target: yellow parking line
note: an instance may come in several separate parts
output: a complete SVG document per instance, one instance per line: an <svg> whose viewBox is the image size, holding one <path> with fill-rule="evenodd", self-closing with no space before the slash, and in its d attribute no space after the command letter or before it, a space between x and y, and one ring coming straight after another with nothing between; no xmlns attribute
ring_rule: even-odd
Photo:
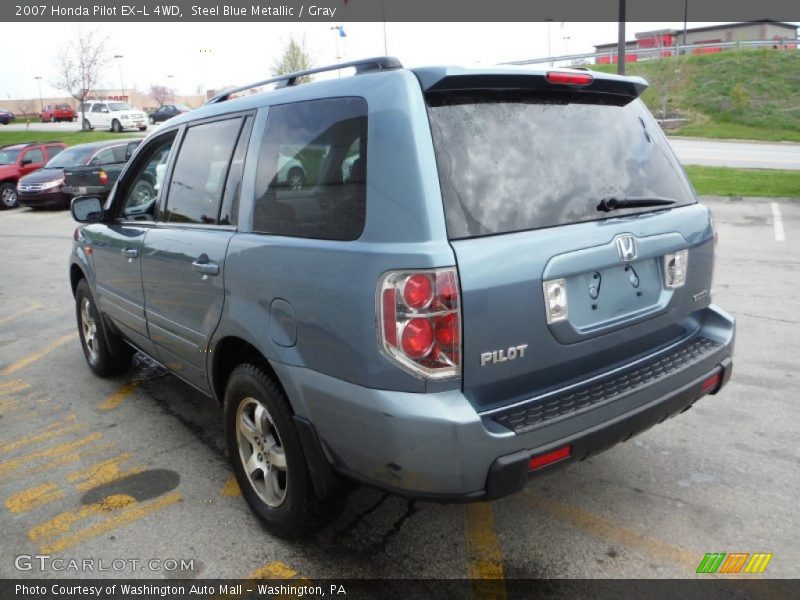
<svg viewBox="0 0 800 600"><path fill-rule="evenodd" d="M118 407L121 402L137 387L138 383L132 382L123 386L118 390L107 397L98 407L102 410L112 410Z"/></svg>
<svg viewBox="0 0 800 600"><path fill-rule="evenodd" d="M112 530L140 519L158 510L182 501L183 497L179 492L173 492L157 498L145 504L134 504L120 510L119 513L84 529L77 531L73 534L59 538L41 547L41 553L49 554L63 551Z"/></svg>
<svg viewBox="0 0 800 600"><path fill-rule="evenodd" d="M241 490L233 474L230 477L223 486L221 491L221 495L230 497L235 496L241 496Z"/></svg>
<svg viewBox="0 0 800 600"><path fill-rule="evenodd" d="M484 502L466 505L465 510L467 555L469 563L469 576L472 580L472 597L477 598L483 598L506 599L506 592L500 544L495 534L493 526L493 512L490 504Z"/></svg>
<svg viewBox="0 0 800 600"><path fill-rule="evenodd" d="M119 463L127 461L131 459L131 454L125 453L113 458L103 461L85 469L82 469L69 474L66 479L74 485L81 492L85 492L96 487L110 483L131 475L134 475L143 471L144 467L135 467L125 470L120 469Z"/></svg>
<svg viewBox="0 0 800 600"><path fill-rule="evenodd" d="M5 396L17 393L26 389L30 387L29 383L21 379L14 379L12 380L0 382L0 396Z"/></svg>
<svg viewBox="0 0 800 600"><path fill-rule="evenodd" d="M592 514L575 507L569 506L556 501L526 492L524 496L537 510L541 510L560 520L571 524L597 537L610 540L643 553L676 563L687 569L689 573L694 573L702 554L695 552L654 539L637 531L624 526L614 520Z"/></svg>
<svg viewBox="0 0 800 600"><path fill-rule="evenodd" d="M64 512L47 521L29 529L28 536L32 542L40 542L51 539L68 532L74 523L98 514L110 513L136 504L136 500L130 496L122 494L109 496L98 502L86 505L77 510Z"/></svg>
<svg viewBox="0 0 800 600"><path fill-rule="evenodd" d="M40 433L13 441L0 443L0 453L5 453L12 452L23 447L36 444L86 428L86 424L67 424L75 420L75 415L70 415L64 418L63 422L54 423L46 428Z"/></svg>
<svg viewBox="0 0 800 600"><path fill-rule="evenodd" d="M64 492L56 483L48 482L20 492L10 497L5 501L5 505L8 510L14 513L22 513L47 503L64 497Z"/></svg>
<svg viewBox="0 0 800 600"><path fill-rule="evenodd" d="M5 376L22 369L37 361L61 346L74 339L77 334L73 332L58 338L43 348L35 352L30 354L0 370L0 376Z"/></svg>
<svg viewBox="0 0 800 600"><path fill-rule="evenodd" d="M99 440L103 438L101 433L95 432L77 440L46 449L33 452L29 454L14 458L4 462L0 462L0 475L4 475L26 464L41 458L52 458L57 459L63 456L67 456L75 450Z"/></svg>
<svg viewBox="0 0 800 600"><path fill-rule="evenodd" d="M12 314L2 318L0 318L0 326L4 325L9 322L17 319L25 315L40 309L44 306L36 301L28 306Z"/></svg>
<svg viewBox="0 0 800 600"><path fill-rule="evenodd" d="M80 462L80 461L96 455L105 453L107 450L111 450L114 446L113 441L100 444L95 444L89 447L85 447L73 452L69 452L58 456L48 461L34 467L29 467L25 469L24 474L26 476L49 472L59 467L70 464Z"/></svg>
<svg viewBox="0 0 800 600"><path fill-rule="evenodd" d="M246 579L287 579L295 577L298 573L289 566L282 562L278 561L274 561L268 563L257 569L247 576Z"/></svg>

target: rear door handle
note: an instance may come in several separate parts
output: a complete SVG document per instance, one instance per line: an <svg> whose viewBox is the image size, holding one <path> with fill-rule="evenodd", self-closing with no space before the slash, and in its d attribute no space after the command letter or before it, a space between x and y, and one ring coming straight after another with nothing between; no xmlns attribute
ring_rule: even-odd
<svg viewBox="0 0 800 600"><path fill-rule="evenodd" d="M192 263L192 269L195 271L204 275L208 275L215 276L219 274L219 266L217 263L211 262L206 254L203 254Z"/></svg>
<svg viewBox="0 0 800 600"><path fill-rule="evenodd" d="M122 255L130 259L138 258L139 256L139 250L135 248L123 248L121 251Z"/></svg>

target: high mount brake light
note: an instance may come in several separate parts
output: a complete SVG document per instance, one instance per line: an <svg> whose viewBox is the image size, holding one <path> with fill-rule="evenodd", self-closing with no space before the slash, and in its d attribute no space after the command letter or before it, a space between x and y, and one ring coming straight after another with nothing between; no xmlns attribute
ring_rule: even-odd
<svg viewBox="0 0 800 600"><path fill-rule="evenodd" d="M546 80L550 83L556 84L579 85L590 85L593 81L593 75L586 73L576 73L552 71L546 74Z"/></svg>
<svg viewBox="0 0 800 600"><path fill-rule="evenodd" d="M380 347L391 360L416 376L426 379L444 379L460 375L461 349L461 327L460 302L457 270L453 268L431 270L392 271L383 275L378 284L376 305L378 312L377 318Z"/></svg>

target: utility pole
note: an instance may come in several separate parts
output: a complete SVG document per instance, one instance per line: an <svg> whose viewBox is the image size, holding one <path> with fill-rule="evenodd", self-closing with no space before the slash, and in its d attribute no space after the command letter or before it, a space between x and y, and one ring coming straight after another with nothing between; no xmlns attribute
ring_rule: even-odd
<svg viewBox="0 0 800 600"><path fill-rule="evenodd" d="M40 102L40 112L43 111L43 102L40 81L41 83L42 77L40 76L35 76L34 79L37 80L37 85L39 94Z"/></svg>
<svg viewBox="0 0 800 600"><path fill-rule="evenodd" d="M685 0L684 11L684 17L683 38L682 45L684 46L683 50L684 54L686 52L687 38L687 31L688 9L688 0Z"/></svg>
<svg viewBox="0 0 800 600"><path fill-rule="evenodd" d="M113 58L117 60L118 64L118 68L120 81L120 87L122 94L122 96L126 96L126 93L122 75L121 60L124 56L120 54L116 54Z"/></svg>
<svg viewBox="0 0 800 600"><path fill-rule="evenodd" d="M626 0L619 0L619 11L618 36L617 59L617 73L621 75L625 74L626 49L625 32L625 22Z"/></svg>

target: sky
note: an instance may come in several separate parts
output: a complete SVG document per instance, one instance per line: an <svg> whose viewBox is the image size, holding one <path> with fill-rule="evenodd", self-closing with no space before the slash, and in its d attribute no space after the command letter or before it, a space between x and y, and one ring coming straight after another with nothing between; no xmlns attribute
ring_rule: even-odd
<svg viewBox="0 0 800 600"><path fill-rule="evenodd" d="M272 73L272 67L290 37L303 41L317 66L335 63L337 55L344 61L384 54L384 26L386 50L408 67L441 64L471 66L592 51L595 44L614 42L617 38L617 23L386 23L344 23L345 39L332 29L333 23L85 23L21 23L5 29L0 39L0 57L4 57L0 86L0 99L37 98L39 93L35 77L39 75L43 97L64 95L52 87L56 54L78 27L101 30L107 37L108 56L121 55L122 59L112 59L101 77L102 88L119 88L149 90L150 85L167 85L181 94L191 94L268 78ZM635 32L666 28L682 29L682 23L627 23L627 39L633 39ZM28 52L32 40L38 40L36 51ZM703 23L688 23L689 27L707 25Z"/></svg>

